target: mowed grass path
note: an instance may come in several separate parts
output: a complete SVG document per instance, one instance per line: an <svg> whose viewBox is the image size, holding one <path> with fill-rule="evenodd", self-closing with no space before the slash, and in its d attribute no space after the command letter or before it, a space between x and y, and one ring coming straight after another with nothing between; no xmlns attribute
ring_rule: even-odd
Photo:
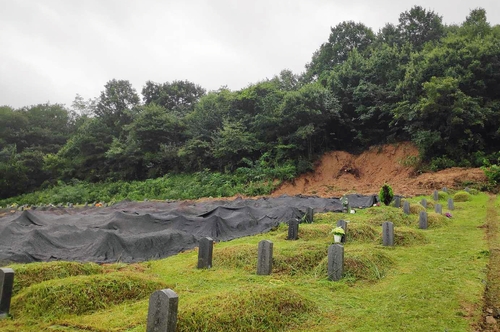
<svg viewBox="0 0 500 332"><path fill-rule="evenodd" d="M68 276L66 272L47 274L47 281L37 280L36 284L19 285L12 307L13 319L0 321L0 331L145 331L148 301L142 292L130 291L149 280L148 289L154 286L171 288L179 294L179 331L475 331L480 323L489 254L484 228L487 206L498 205L485 194L471 196L472 201L456 203L451 220L440 216L429 230L418 230L418 213L405 216L395 207L375 207L350 215L332 214L316 214L314 224L300 224L299 241L286 241L287 229L284 225L266 234L216 244L214 250L214 267L209 270L196 270L197 254L196 250L165 259L132 265L118 264L96 268L87 276L82 275L82 268L74 269L76 276ZM345 246L346 268L345 278L337 283L326 279L326 250L332 239L331 228L340 218L349 220L351 239ZM256 276L257 245L263 238L274 242L274 270L271 276ZM394 221L397 238L406 244L389 248L381 246L381 224L383 220ZM12 265L14 269L28 275L30 269L55 269L57 263L36 265ZM43 291L50 293L53 288L71 295L44 301L44 296L36 296ZM93 284L106 290L106 301L99 301L99 296L88 290ZM418 197L410 200L413 206L422 199ZM116 289L108 290L108 278ZM73 304L75 310L63 310ZM46 316L39 315L45 308ZM92 302L98 309L92 310ZM25 309L34 306L38 309Z"/></svg>

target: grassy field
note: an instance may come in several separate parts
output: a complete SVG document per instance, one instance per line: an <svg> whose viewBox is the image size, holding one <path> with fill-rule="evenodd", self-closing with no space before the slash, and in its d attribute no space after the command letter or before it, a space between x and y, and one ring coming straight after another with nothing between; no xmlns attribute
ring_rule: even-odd
<svg viewBox="0 0 500 332"><path fill-rule="evenodd" d="M284 224L269 233L216 244L214 248L213 269L196 270L197 250L189 251L165 259L129 265L120 263L105 265L59 262L10 265L16 271L15 290L11 308L12 318L0 321L0 331L145 331L149 296L155 289L172 288L179 296L178 331L476 331L481 325L490 250L486 230L493 228L486 223L487 216L499 209L497 200L485 194L472 195L470 201L456 203L451 219L432 213L428 207L430 229L418 230L418 208L412 208L412 214L406 215L394 207L375 207L347 215L329 213L316 215L314 224L301 224L298 241L286 241L287 228ZM345 246L345 276L340 282L327 281L327 249L333 237L329 232L340 218L349 220L348 242ZM263 238L274 242L273 273L269 276L256 276L257 246ZM381 225L383 221L394 221L396 247L382 247ZM414 207L423 197L408 199ZM446 197L442 197L443 213L447 212ZM496 213L489 223L499 222Z"/></svg>

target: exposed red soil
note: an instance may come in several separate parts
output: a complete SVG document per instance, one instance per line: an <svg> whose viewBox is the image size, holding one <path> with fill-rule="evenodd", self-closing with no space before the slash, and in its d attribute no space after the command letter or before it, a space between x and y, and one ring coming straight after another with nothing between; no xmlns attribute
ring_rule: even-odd
<svg viewBox="0 0 500 332"><path fill-rule="evenodd" d="M377 194L384 182L390 184L395 194L410 196L421 194L429 194L429 190L448 188L463 189L466 182L478 183L487 181L483 172L480 168L452 168L437 172L417 174L412 166L407 166L418 157L418 149L410 143L401 143L397 144L372 147L367 151L359 155L355 155L342 151L334 151L325 154L316 165L314 172L302 175L293 181L282 184L271 196L306 194L324 197L339 197L346 193Z"/></svg>

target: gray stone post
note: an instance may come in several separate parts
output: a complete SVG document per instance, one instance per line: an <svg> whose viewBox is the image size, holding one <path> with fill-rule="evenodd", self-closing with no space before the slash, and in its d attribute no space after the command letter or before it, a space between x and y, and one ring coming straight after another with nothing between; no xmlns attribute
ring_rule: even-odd
<svg viewBox="0 0 500 332"><path fill-rule="evenodd" d="M449 198L448 201L448 209L450 210L454 210L454 202L452 198Z"/></svg>
<svg viewBox="0 0 500 332"><path fill-rule="evenodd" d="M433 193L433 197L434 201L438 201L439 197L438 191L436 189Z"/></svg>
<svg viewBox="0 0 500 332"><path fill-rule="evenodd" d="M396 208L400 208L401 206L401 198L398 196L397 195L394 199L394 205Z"/></svg>
<svg viewBox="0 0 500 332"><path fill-rule="evenodd" d="M467 186L464 190L469 193L470 193L470 190Z"/></svg>
<svg viewBox="0 0 500 332"><path fill-rule="evenodd" d="M314 213L314 209L309 207L307 207L306 210L306 215L305 222L309 223L313 223Z"/></svg>
<svg viewBox="0 0 500 332"><path fill-rule="evenodd" d="M424 197L421 202L421 205L425 208L427 208L427 201Z"/></svg>
<svg viewBox="0 0 500 332"><path fill-rule="evenodd" d="M208 269L212 267L213 245L213 239L208 237L207 237L200 239L199 243L198 262L198 269Z"/></svg>
<svg viewBox="0 0 500 332"><path fill-rule="evenodd" d="M435 212L441 214L442 214L442 205L440 204L435 204Z"/></svg>
<svg viewBox="0 0 500 332"><path fill-rule="evenodd" d="M328 247L328 279L332 281L337 281L342 279L344 266L344 247L339 244L333 244Z"/></svg>
<svg viewBox="0 0 500 332"><path fill-rule="evenodd" d="M448 190L445 186L444 188L443 186L442 191L448 193Z"/></svg>
<svg viewBox="0 0 500 332"><path fill-rule="evenodd" d="M178 296L172 289L163 289L155 292L150 296L147 321L147 328L146 332L175 332L177 324L178 300Z"/></svg>
<svg viewBox="0 0 500 332"><path fill-rule="evenodd" d="M422 229L427 229L428 227L428 223L427 212L425 211L421 211L419 215L419 228Z"/></svg>
<svg viewBox="0 0 500 332"><path fill-rule="evenodd" d="M382 227L383 235L382 233L383 239L383 246L394 246L394 224L391 222L386 221L388 222L383 222Z"/></svg>
<svg viewBox="0 0 500 332"><path fill-rule="evenodd" d="M404 214L408 215L409 213L410 215L410 203L407 201L405 201L403 205L403 210Z"/></svg>
<svg viewBox="0 0 500 332"><path fill-rule="evenodd" d="M299 221L296 219L290 219L289 222L288 227L289 225L288 231L288 235L287 240L297 240L298 238L299 225Z"/></svg>
<svg viewBox="0 0 500 332"><path fill-rule="evenodd" d="M0 319L8 317L10 308L12 294L14 279L14 273L13 269L9 268L0 268Z"/></svg>
<svg viewBox="0 0 500 332"><path fill-rule="evenodd" d="M273 242L268 240L261 240L258 245L258 254L257 271L257 275L270 275L272 271L273 244Z"/></svg>
<svg viewBox="0 0 500 332"><path fill-rule="evenodd" d="M337 225L338 227L342 227L342 230L343 228L345 234L341 236L341 243L346 243L346 238L348 230L348 223L344 220L338 220Z"/></svg>

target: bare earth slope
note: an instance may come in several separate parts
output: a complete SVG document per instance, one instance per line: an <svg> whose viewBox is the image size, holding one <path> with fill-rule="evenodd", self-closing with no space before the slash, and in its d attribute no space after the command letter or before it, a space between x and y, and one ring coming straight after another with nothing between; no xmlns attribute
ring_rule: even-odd
<svg viewBox="0 0 500 332"><path fill-rule="evenodd" d="M397 144L373 147L359 155L353 155L343 151L334 151L325 154L317 164L314 172L303 175L291 182L285 183L273 193L273 196L302 194L307 195L317 195L323 197L337 197L347 193L376 194L385 182L389 183L396 194L407 195L428 194L430 190L439 189L444 187L462 189L465 181L478 182L486 181L483 171L478 168L452 168L437 172L420 174L415 174L413 167L407 165L419 155L416 147L409 143L401 143Z"/></svg>

